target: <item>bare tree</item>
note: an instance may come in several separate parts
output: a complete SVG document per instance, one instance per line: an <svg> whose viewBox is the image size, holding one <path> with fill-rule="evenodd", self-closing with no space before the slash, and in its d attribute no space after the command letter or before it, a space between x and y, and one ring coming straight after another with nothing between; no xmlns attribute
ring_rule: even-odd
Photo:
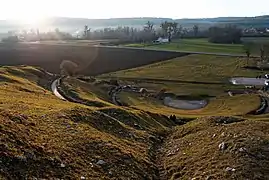
<svg viewBox="0 0 269 180"><path fill-rule="evenodd" d="M91 30L91 28L89 28L86 24L84 27L84 34L83 35L85 39L88 39L89 38L89 34Z"/></svg>
<svg viewBox="0 0 269 180"><path fill-rule="evenodd" d="M251 53L251 49L252 45L251 43L245 43L243 47L246 55L247 57L247 67L249 65L249 61Z"/></svg>
<svg viewBox="0 0 269 180"><path fill-rule="evenodd" d="M193 28L194 36L197 37L199 30L199 26L198 25L194 25Z"/></svg>
<svg viewBox="0 0 269 180"><path fill-rule="evenodd" d="M164 21L166 22L162 23L160 27L161 27L164 32L167 37L168 35L169 42L171 42L172 36L173 35L177 36L178 33L181 32L182 28L181 25L179 30L178 25L178 23L174 22L170 22Z"/></svg>
<svg viewBox="0 0 269 180"><path fill-rule="evenodd" d="M144 31L149 32L153 32L153 30L154 24L152 22L148 21L145 25L144 27Z"/></svg>

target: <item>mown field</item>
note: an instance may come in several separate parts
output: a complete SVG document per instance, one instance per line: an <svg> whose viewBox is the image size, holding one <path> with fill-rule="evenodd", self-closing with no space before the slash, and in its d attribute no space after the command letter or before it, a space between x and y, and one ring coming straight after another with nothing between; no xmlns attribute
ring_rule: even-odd
<svg viewBox="0 0 269 180"><path fill-rule="evenodd" d="M217 44L211 43L206 39L178 39L180 40L175 40L170 43L166 44L129 44L125 46L130 47L139 47L155 49L175 50L179 51L198 52L203 52L218 53L237 54L244 54L243 46L242 45L224 44Z"/></svg>
<svg viewBox="0 0 269 180"><path fill-rule="evenodd" d="M240 54L245 55L245 51L243 47L243 44L220 44L212 43L208 42L208 39L176 39L178 40L174 40L170 43L166 44L156 44L148 43L142 44L128 44L124 46L129 47L133 47L144 48L155 49L174 50L178 51L195 52L217 53L228 54ZM265 37L244 37L246 38L242 38L242 42L268 42L269 39Z"/></svg>

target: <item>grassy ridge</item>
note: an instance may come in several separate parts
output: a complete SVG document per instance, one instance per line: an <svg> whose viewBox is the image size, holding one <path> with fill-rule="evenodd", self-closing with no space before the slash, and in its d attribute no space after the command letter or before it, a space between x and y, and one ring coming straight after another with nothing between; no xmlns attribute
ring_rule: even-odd
<svg viewBox="0 0 269 180"><path fill-rule="evenodd" d="M157 168L153 159L154 151L149 149L158 139L158 134L170 127L174 124L166 118L158 114L154 114L136 110L120 109L116 107L106 108L106 109L82 105L68 102L57 99L48 89L51 82L55 78L35 68L29 67L5 67L0 69L1 73L0 90L0 135L1 139L0 144L1 148L0 179L52 178L77 179L84 177L91 179L110 179L114 177L125 179L131 177L135 179L152 178L156 178ZM100 160L106 161L104 165L96 164ZM110 115L106 117L101 111ZM145 121L151 122L144 126ZM143 131L146 129L150 131Z"/></svg>

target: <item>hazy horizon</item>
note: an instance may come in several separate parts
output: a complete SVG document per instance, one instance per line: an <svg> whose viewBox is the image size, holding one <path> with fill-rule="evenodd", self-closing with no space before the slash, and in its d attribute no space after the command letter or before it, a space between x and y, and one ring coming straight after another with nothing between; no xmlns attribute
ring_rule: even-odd
<svg viewBox="0 0 269 180"><path fill-rule="evenodd" d="M245 17L260 16L269 14L269 11L267 7L269 4L266 0L247 1L241 0L199 0L201 1L190 0L186 1L172 0L165 1L166 4L157 2L152 0L145 1L141 0L137 0L132 2L121 0L108 1L102 0L92 2L85 0L68 1L59 0L55 1L51 0L41 1L37 2L36 0L9 0L0 4L4 7L0 12L0 20L19 20L22 22L34 23L43 18L52 17L86 18L89 19L100 19L123 18L148 17L180 19L206 18L225 17ZM258 8L252 8L258 5L262 5Z"/></svg>

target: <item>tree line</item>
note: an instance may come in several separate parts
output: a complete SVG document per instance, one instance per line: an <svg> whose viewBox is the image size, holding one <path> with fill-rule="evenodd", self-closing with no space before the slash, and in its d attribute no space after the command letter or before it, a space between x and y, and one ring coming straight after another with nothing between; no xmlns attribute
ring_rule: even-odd
<svg viewBox="0 0 269 180"><path fill-rule="evenodd" d="M127 26L114 28L106 28L94 30L87 25L84 26L82 33L75 36L69 33L63 32L56 28L55 31L47 32L40 33L38 29L33 29L29 31L23 31L19 33L14 33L7 38L2 41L17 41L22 40L22 41L63 40L79 39L90 40L116 39L121 43L144 43L151 42L155 40L160 37L167 38L170 43L173 39L186 38L208 38L209 42L216 43L221 43L234 44L241 43L241 38L244 34L243 30L234 25L215 26L208 28L210 29L203 30L197 25L195 25L191 28L186 28L176 22L172 22L166 21L158 25L153 24L153 23L149 21L141 28L136 28Z"/></svg>
<svg viewBox="0 0 269 180"><path fill-rule="evenodd" d="M134 42L151 42L159 37L168 38L170 42L175 38L194 37L204 37L203 32L200 33L198 25L196 25L191 29L184 28L176 22L171 22L165 21L160 25L156 25L149 21L141 28L137 28L126 26L121 27L121 26L114 28L106 28L94 30L87 25L85 25L82 34L72 35L69 33L63 32L56 28L55 31L45 32L39 32L39 29L32 29L29 31L25 30L21 32L9 32L9 37L2 40L5 42L12 41L33 41L56 40L61 40L82 39L89 40L114 39L118 39L119 41Z"/></svg>

